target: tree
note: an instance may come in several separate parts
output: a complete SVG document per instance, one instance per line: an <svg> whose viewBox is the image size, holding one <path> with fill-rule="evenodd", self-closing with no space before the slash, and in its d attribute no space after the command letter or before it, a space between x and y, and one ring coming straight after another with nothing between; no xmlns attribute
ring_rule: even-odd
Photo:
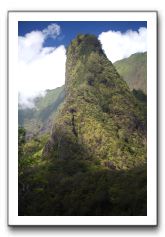
<svg viewBox="0 0 165 237"><path fill-rule="evenodd" d="M22 157L23 153L23 147L26 141L26 131L23 127L19 127L18 130L18 155L19 159Z"/></svg>

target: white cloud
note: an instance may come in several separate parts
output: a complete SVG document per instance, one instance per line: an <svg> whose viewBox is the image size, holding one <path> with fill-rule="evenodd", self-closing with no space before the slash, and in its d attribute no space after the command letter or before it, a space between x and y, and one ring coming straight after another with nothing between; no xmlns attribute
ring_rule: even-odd
<svg viewBox="0 0 165 237"><path fill-rule="evenodd" d="M98 37L101 42L103 49L109 60L113 62L128 57L132 54L139 52L143 52L147 51L147 29L143 27L142 27L137 31L139 32L130 30L124 33L122 33L119 31L112 31L102 32Z"/></svg>
<svg viewBox="0 0 165 237"><path fill-rule="evenodd" d="M60 36L61 31L60 26L54 23L49 25L48 26L48 27L42 31L44 35L46 38L50 37L54 39L56 39L59 34Z"/></svg>
<svg viewBox="0 0 165 237"><path fill-rule="evenodd" d="M55 38L60 34L60 27L54 24L47 27L47 28L42 31L33 31L27 34L23 38L22 36L18 38L18 66L17 71L18 79L19 103L23 106L34 107L33 100L36 96L43 95L46 89L53 89L60 86L64 84L65 80L65 71L66 51L64 46L62 45L56 48L54 47L43 47L44 41L45 43L46 38L50 37Z"/></svg>
<svg viewBox="0 0 165 237"><path fill-rule="evenodd" d="M18 57L19 61L21 61L27 63L34 60L39 56L42 51L43 47L43 45L45 38L42 32L40 31L33 31L29 33L27 33L23 38L22 36L18 37Z"/></svg>

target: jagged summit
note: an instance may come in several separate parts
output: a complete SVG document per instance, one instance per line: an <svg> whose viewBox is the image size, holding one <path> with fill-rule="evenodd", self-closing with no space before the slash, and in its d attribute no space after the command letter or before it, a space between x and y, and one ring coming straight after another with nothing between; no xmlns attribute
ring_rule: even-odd
<svg viewBox="0 0 165 237"><path fill-rule="evenodd" d="M92 85L94 81L93 74L95 78L102 70L101 61L99 60L107 60L106 56L103 51L100 42L95 35L91 35L87 34L85 35L79 35L73 40L72 41L67 50L66 74L66 79L65 83L66 85L66 89L70 90L72 85L75 87L79 87L79 85L84 83L85 81L89 83L89 85ZM112 66L113 65L109 62L110 66Z"/></svg>
<svg viewBox="0 0 165 237"><path fill-rule="evenodd" d="M55 122L51 138L44 148L43 156L58 159L67 160L69 159L92 160L101 164L109 164L110 168L120 169L133 167L146 160L146 128L145 119L141 111L140 105L130 91L126 83L122 79L112 64L105 55L97 38L92 35L79 35L76 39L72 41L67 51L66 72L66 97L63 106Z"/></svg>
<svg viewBox="0 0 165 237"><path fill-rule="evenodd" d="M98 52L102 54L103 52L100 41L98 39L95 35L87 34L78 34L76 38L72 40L70 45L69 46L67 50L67 54L73 54L78 57L86 55L90 53L92 52L90 51Z"/></svg>

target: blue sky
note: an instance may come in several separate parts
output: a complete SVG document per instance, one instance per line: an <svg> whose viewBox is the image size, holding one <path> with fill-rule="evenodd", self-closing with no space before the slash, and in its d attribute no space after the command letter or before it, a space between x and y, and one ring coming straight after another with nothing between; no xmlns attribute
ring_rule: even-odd
<svg viewBox="0 0 165 237"><path fill-rule="evenodd" d="M18 70L17 74L19 89L19 101L20 103L29 107L34 107L33 99L40 94L44 94L44 91L48 89L53 89L57 87L62 86L65 82L66 49L70 42L79 34L93 34L97 36L108 59L113 63L118 60L129 57L132 54L139 52L143 52L147 51L147 22L137 21L139 22L132 21L126 22L114 21L108 22L103 21L99 22L95 21L87 22L89 21L59 21L55 22L45 21L20 21L18 25Z"/></svg>
<svg viewBox="0 0 165 237"><path fill-rule="evenodd" d="M119 31L123 33L129 30L136 31L141 27L147 27L147 22L143 21L101 21L103 22L95 21L85 21L87 22L81 21L55 21L57 22L51 21L20 21L18 24L18 32L19 36L23 36L27 33L31 32L32 31L41 31L47 27L47 26L52 24L54 23L59 25L61 29L61 33L60 36L55 39L49 38L44 42L44 47L51 46L56 46L56 47L62 44L66 46L67 47L71 40L76 37L76 35L80 33L83 34L94 34L97 36L103 32L106 32L110 30L113 31Z"/></svg>

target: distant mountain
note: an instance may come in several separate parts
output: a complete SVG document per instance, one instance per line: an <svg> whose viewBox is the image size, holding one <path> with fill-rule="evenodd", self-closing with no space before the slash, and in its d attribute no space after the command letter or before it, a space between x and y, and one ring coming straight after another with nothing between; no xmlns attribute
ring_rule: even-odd
<svg viewBox="0 0 165 237"><path fill-rule="evenodd" d="M129 57L118 61L114 63L115 68L116 68L119 73L127 83L131 90L135 89L138 90L142 90L146 95L147 93L147 52L143 53L138 53L134 54Z"/></svg>
<svg viewBox="0 0 165 237"><path fill-rule="evenodd" d="M35 134L41 134L46 133L51 131L52 125L54 122L55 117L57 112L65 97L64 86L51 90L46 90L46 95L42 97L37 97L34 99L34 103L35 107L31 109L29 108L21 108L21 106L19 106L18 117L19 126L23 127L26 129L26 133L29 138Z"/></svg>

